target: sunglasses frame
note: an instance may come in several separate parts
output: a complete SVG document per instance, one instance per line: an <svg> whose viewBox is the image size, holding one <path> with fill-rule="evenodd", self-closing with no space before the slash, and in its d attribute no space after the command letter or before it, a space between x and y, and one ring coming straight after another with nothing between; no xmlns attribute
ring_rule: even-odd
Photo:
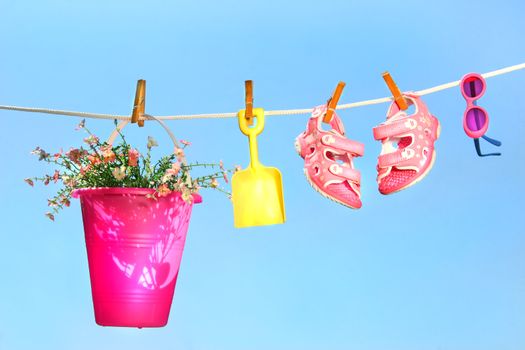
<svg viewBox="0 0 525 350"><path fill-rule="evenodd" d="M489 123L489 116L487 112L483 107L477 106L476 101L481 98L484 94L486 90L486 83L484 78L480 74L474 73L469 73L463 77L460 84L461 92L463 96L467 103L467 107L465 110L463 118L463 127L466 134L470 137L475 139L481 137L485 134L488 129ZM483 126L478 130L471 130L468 125L467 121L469 112L474 110L478 110L485 115L485 122ZM476 80L480 81L482 85L482 89L480 93L473 97L468 95L465 90L465 84L467 84L469 79Z"/></svg>
<svg viewBox="0 0 525 350"><path fill-rule="evenodd" d="M465 110L463 118L463 127L466 134L470 137L474 139L474 143L477 154L479 157L494 156L500 156L502 153L493 153L483 154L481 151L479 139L482 138L488 142L498 147L501 146L501 142L484 135L488 129L489 121L489 115L485 109L477 105L476 101L484 95L486 88L486 81L479 73L469 73L462 78L460 82L460 88L463 96L467 103L467 107ZM467 121L468 119L468 114L473 110L478 110L485 115L485 124L478 130L471 130L468 125ZM465 90L465 84L467 84L469 79L481 81L482 86L481 91L473 97L468 95Z"/></svg>

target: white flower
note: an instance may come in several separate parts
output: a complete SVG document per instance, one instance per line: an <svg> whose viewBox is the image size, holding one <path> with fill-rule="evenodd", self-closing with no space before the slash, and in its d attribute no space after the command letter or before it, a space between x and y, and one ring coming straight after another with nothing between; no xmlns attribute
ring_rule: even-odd
<svg viewBox="0 0 525 350"><path fill-rule="evenodd" d="M166 183L167 182L171 179L172 175L168 173L166 173L162 176L161 181L162 183Z"/></svg>
<svg viewBox="0 0 525 350"><path fill-rule="evenodd" d="M112 173L115 178L115 179L120 180L124 179L126 175L126 167L124 166L120 166L122 167L116 168L114 169Z"/></svg>
<svg viewBox="0 0 525 350"><path fill-rule="evenodd" d="M150 150L153 147L158 146L158 145L157 141L153 138L154 137L148 136L148 141L147 146Z"/></svg>

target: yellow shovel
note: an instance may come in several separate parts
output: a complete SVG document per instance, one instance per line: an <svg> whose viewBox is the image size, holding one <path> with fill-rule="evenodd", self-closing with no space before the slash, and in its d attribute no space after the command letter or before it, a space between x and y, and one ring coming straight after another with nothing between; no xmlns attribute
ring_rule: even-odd
<svg viewBox="0 0 525 350"><path fill-rule="evenodd" d="M251 162L248 168L235 173L232 178L232 197L234 213L234 227L239 228L253 226L280 224L285 222L285 213L281 174L277 168L263 166L259 161L258 156L258 150L256 136L261 133L264 127L264 110L261 108L253 108L253 118L246 119L246 110L239 111L238 116L239 127L242 133L248 136L249 142ZM252 122L254 116L256 125L250 128L248 124Z"/></svg>

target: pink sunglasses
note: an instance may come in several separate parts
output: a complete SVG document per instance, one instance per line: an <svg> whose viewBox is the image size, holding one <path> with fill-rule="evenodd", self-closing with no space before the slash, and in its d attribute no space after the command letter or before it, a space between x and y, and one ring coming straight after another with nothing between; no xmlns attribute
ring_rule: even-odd
<svg viewBox="0 0 525 350"><path fill-rule="evenodd" d="M500 156L502 153L496 153L482 154L480 149L479 138L481 138L498 147L501 146L501 142L485 136L489 123L489 119L487 111L484 108L477 106L476 101L484 95L486 88L486 84L485 80L480 74L474 73L469 73L463 77L460 83L461 92L467 103L467 107L464 113L463 122L463 127L466 134L470 137L474 139L475 146L478 156L482 157L487 156Z"/></svg>

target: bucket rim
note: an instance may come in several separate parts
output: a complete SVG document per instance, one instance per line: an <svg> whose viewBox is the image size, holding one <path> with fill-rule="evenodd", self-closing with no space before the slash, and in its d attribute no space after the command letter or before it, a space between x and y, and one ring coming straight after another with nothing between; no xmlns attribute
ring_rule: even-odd
<svg viewBox="0 0 525 350"><path fill-rule="evenodd" d="M71 192L71 196L74 198L79 198L86 195L143 195L152 194L156 191L151 188L124 187L123 187L88 187L76 189ZM193 202L197 204L202 202L202 197L197 193L192 193ZM177 192L173 191L165 197L176 195L181 196L181 192Z"/></svg>

